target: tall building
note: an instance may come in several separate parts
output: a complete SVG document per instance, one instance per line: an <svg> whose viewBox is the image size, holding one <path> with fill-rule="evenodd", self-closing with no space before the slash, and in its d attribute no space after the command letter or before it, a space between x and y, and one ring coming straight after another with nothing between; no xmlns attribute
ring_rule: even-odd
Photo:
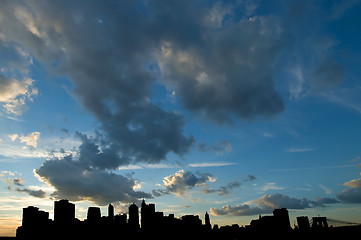
<svg viewBox="0 0 361 240"><path fill-rule="evenodd" d="M60 200L54 202L54 221L55 223L64 224L69 224L74 222L75 218L75 204L71 203L67 200Z"/></svg>
<svg viewBox="0 0 361 240"><path fill-rule="evenodd" d="M210 219L208 212L206 212L205 215L205 226L206 230L211 230L211 226Z"/></svg>
<svg viewBox="0 0 361 240"><path fill-rule="evenodd" d="M101 218L101 212L99 207L89 207L88 210L87 216L87 220L90 222L99 222Z"/></svg>
<svg viewBox="0 0 361 240"><path fill-rule="evenodd" d="M115 219L114 218L114 206L111 204L109 204L108 207L108 218L111 220Z"/></svg>
<svg viewBox="0 0 361 240"><path fill-rule="evenodd" d="M133 204L130 205L128 211L129 209L129 218L128 222L130 226L131 225L134 228L139 228L139 213L138 206L133 203Z"/></svg>
<svg viewBox="0 0 361 240"><path fill-rule="evenodd" d="M146 204L144 198L141 205L141 228L144 230L149 230L153 228L155 223L155 205L153 204Z"/></svg>

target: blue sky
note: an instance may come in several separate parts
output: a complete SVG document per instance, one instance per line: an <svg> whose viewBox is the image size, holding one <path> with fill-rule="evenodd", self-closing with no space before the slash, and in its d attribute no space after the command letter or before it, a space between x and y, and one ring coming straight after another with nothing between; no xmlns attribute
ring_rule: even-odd
<svg viewBox="0 0 361 240"><path fill-rule="evenodd" d="M58 1L3 1L0 13L0 167L0 235L13 235L20 224L22 207L34 205L52 213L53 200L66 198L76 203L77 218L85 219L88 206L105 206L113 202L117 213L127 212L127 206L144 198L156 204L157 210L177 215L198 214L203 218L205 211L211 212L211 223L244 225L261 214L270 214L274 208L287 207L293 224L296 216L318 214L347 221L360 222L361 184L360 124L361 120L360 44L361 2L355 1L139 1Z"/></svg>

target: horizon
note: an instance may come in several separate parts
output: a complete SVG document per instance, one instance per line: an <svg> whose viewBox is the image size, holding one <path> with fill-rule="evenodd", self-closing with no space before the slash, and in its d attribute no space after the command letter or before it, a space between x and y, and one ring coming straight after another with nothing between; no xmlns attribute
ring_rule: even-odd
<svg viewBox="0 0 361 240"><path fill-rule="evenodd" d="M53 215L52 200L66 199L77 204L76 218L85 219L88 206L101 206L102 212L108 203L114 204L115 212L121 212L131 203L146 199L156 203L158 211L177 216L209 212L211 221L220 225L236 224L245 225L257 216L271 214L274 209L287 208L292 226L297 216L324 216L349 222L361 222L361 67L360 31L361 15L361 0L340 1L226 0L198 1L124 0L98 1L72 1L0 0L0 122L0 236L13 236L21 221L21 209L32 204Z"/></svg>

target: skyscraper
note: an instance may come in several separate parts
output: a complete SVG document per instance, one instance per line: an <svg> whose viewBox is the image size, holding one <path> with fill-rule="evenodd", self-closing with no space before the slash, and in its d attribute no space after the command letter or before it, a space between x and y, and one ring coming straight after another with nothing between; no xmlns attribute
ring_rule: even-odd
<svg viewBox="0 0 361 240"><path fill-rule="evenodd" d="M109 204L108 207L108 218L111 220L115 219L114 218L114 206L111 204Z"/></svg>
<svg viewBox="0 0 361 240"><path fill-rule="evenodd" d="M139 213L138 206L133 203L129 207L129 218L128 223L134 228L139 228Z"/></svg>
<svg viewBox="0 0 361 240"><path fill-rule="evenodd" d="M75 204L71 203L67 200L60 200L54 202L54 222L60 224L66 224L73 223L75 219Z"/></svg>
<svg viewBox="0 0 361 240"><path fill-rule="evenodd" d="M206 230L211 230L211 226L210 219L208 212L206 212L205 215L205 226Z"/></svg>
<svg viewBox="0 0 361 240"><path fill-rule="evenodd" d="M146 204L144 198L141 205L141 228L144 230L151 230L154 226L155 222L155 205L153 204Z"/></svg>
<svg viewBox="0 0 361 240"><path fill-rule="evenodd" d="M87 220L90 222L96 222L100 221L101 217L101 212L99 207L89 207L88 210L87 216Z"/></svg>

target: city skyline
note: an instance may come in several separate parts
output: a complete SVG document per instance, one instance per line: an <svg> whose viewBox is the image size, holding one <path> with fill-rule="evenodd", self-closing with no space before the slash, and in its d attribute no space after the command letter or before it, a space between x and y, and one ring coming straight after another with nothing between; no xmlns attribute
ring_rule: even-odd
<svg viewBox="0 0 361 240"><path fill-rule="evenodd" d="M72 1L0 0L0 236L13 236L21 221L21 209L30 205L38 206L54 218L53 200L67 199L77 204L76 219L86 219L88 206L99 206L101 212L106 213L109 202L114 206L114 213L121 212L134 202L140 207L142 199L156 203L159 211L177 216L209 213L212 223L223 225L235 223L244 225L261 215L272 214L274 209L288 208L292 226L298 216L324 216L349 222L361 222L361 80L361 52L360 43L361 1L263 0L214 0L208 1L148 0Z"/></svg>
<svg viewBox="0 0 361 240"><path fill-rule="evenodd" d="M308 216L297 216L297 225L292 226L287 208L273 209L273 215L259 216L258 219L253 219L248 225L242 226L236 223L224 226L212 225L208 211L204 215L204 221L202 221L198 215L187 215L176 218L173 213L167 216L162 212L157 211L154 203L146 203L143 198L140 208L134 203L130 204L128 208L128 213L114 214L114 205L108 204L108 215L102 216L99 207L89 206L87 214L87 218L82 221L75 217L75 205L67 200L63 199L58 201L54 201L54 219L49 219L49 213L39 209L38 207L30 206L23 208L22 221L22 225L17 228L16 233L16 239L23 239L35 238L40 239L48 239L54 237L58 239L83 237L87 238L96 236L105 238L126 237L130 237L133 239L144 239L144 237L156 237L160 239L167 239L171 236L176 239L198 239L202 238L211 239L241 239L245 237L250 237L263 238L269 236L277 236L283 238L295 237L298 238L321 236L336 236L340 237L350 232L357 233L361 230L361 223L351 223L319 216L315 217L310 221ZM337 226L329 225L328 221L338 224L343 224L343 226Z"/></svg>

